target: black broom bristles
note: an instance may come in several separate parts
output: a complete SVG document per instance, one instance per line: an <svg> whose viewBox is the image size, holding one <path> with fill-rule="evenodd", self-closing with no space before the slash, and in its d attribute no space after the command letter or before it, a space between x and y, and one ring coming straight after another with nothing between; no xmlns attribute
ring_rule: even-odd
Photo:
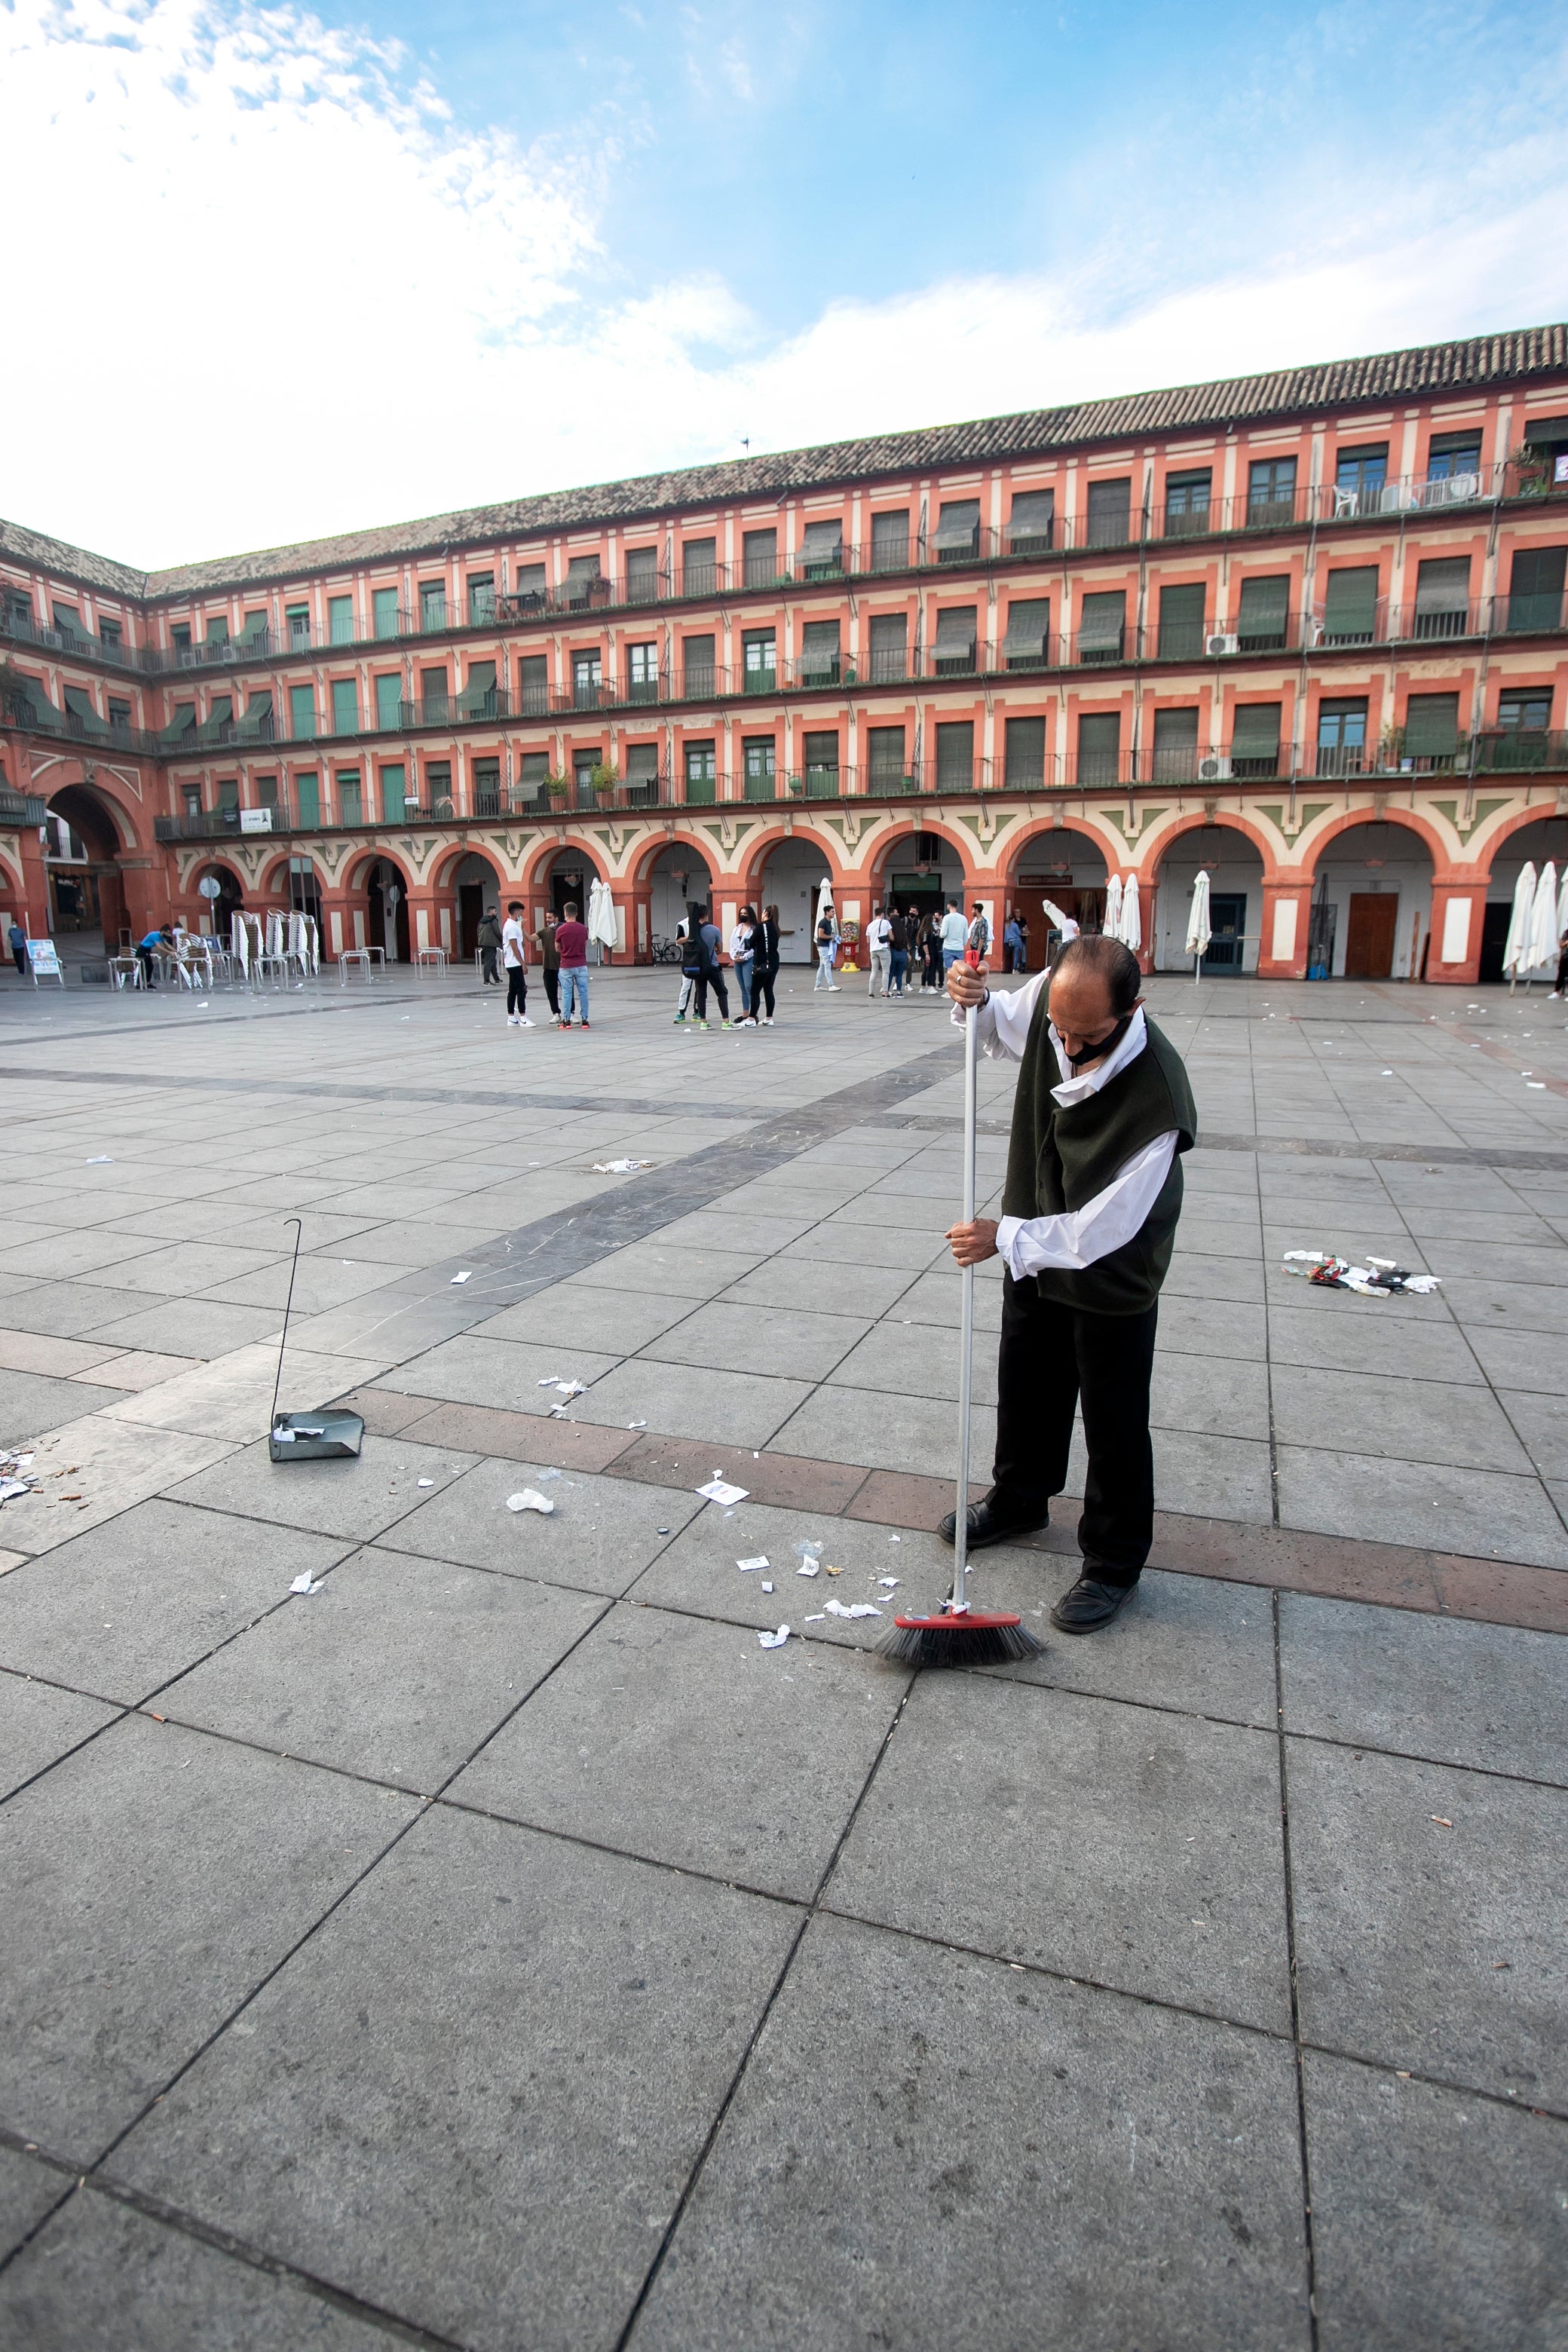
<svg viewBox="0 0 1568 2352"><path fill-rule="evenodd" d="M913 1667L968 1667L1023 1661L1043 1654L1044 1645L1016 1616L946 1612L931 1618L897 1618L879 1644L880 1654L893 1662Z"/></svg>

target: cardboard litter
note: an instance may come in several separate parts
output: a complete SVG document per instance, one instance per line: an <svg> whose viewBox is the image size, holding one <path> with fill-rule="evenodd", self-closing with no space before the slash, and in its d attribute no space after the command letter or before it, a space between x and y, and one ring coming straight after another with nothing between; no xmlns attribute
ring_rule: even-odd
<svg viewBox="0 0 1568 2352"><path fill-rule="evenodd" d="M752 1558L737 1559L737 1566L742 1572L746 1572L767 1569L770 1563L766 1556L756 1556Z"/></svg>

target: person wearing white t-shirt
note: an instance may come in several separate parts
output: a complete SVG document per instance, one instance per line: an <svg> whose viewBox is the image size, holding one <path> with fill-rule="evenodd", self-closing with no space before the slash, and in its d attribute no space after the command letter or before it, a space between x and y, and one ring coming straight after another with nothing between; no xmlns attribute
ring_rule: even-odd
<svg viewBox="0 0 1568 2352"><path fill-rule="evenodd" d="M533 1026L526 1013L526 943L521 922L522 906L519 901L509 902L508 919L502 929L502 954L508 986L507 1016L509 1025Z"/></svg>
<svg viewBox="0 0 1568 2352"><path fill-rule="evenodd" d="M889 997L891 958L891 927L885 908L879 908L868 926L867 935L869 950L870 970L868 995L874 996L880 992L885 999Z"/></svg>

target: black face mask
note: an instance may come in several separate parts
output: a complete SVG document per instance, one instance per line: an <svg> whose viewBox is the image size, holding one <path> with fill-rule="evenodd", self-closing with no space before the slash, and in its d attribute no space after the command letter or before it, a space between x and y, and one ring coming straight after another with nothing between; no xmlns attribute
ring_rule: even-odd
<svg viewBox="0 0 1568 2352"><path fill-rule="evenodd" d="M1100 1059L1110 1055L1125 1035L1130 1028L1133 1016L1133 1013L1128 1013L1104 1038L1084 1047L1079 1054L1067 1055L1069 1065L1076 1074L1085 1064Z"/></svg>

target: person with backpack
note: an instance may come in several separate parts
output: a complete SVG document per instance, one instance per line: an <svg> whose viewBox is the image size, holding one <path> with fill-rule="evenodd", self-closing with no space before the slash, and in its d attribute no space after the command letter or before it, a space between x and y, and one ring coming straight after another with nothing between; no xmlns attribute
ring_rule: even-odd
<svg viewBox="0 0 1568 2352"><path fill-rule="evenodd" d="M814 983L814 992L826 986L829 992L839 992L838 985L832 977L839 934L837 921L831 904L824 907L816 927L815 938L818 964L818 970Z"/></svg>
<svg viewBox="0 0 1568 2352"><path fill-rule="evenodd" d="M692 1026L705 1031L708 1027L707 1012L708 989L711 984L718 1000L723 1029L731 1028L728 993L721 966L721 942L719 929L709 920L707 907L693 910L683 969L695 982L695 1017Z"/></svg>

